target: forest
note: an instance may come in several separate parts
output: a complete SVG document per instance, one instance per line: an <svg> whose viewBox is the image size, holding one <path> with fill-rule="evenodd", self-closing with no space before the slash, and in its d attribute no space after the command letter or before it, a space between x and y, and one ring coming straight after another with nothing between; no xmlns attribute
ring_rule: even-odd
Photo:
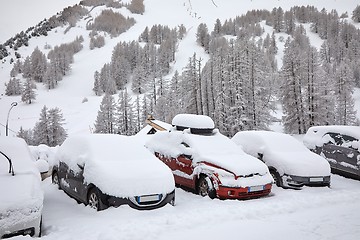
<svg viewBox="0 0 360 240"><path fill-rule="evenodd" d="M360 87L360 30L346 20L349 16L345 14L340 15L334 10L328 13L325 9L319 10L311 6L298 6L285 11L280 7L272 10L254 10L222 22L218 19L213 26L208 26L204 23L197 25L196 42L209 56L208 62L195 54L189 58L186 68L181 72L176 71L170 79L165 77L172 72L171 66L176 58L178 43L186 36L187 29L182 25L172 28L160 24L145 28L137 41L127 42L120 42L114 47L110 61L101 68L94 71L93 88L94 94L103 98L94 125L94 132L133 135L143 127L145 118L150 114L163 121L170 122L175 115L181 113L205 114L211 117L221 132L230 137L240 130L253 130L268 129L270 124L275 120L272 114L277 104L281 105L284 115L282 121L285 133L304 134L309 127L316 125L359 125L352 95L355 87ZM78 36L74 41L54 47L47 46L52 49L46 56L38 47L23 61L19 58L13 61L10 79L6 85L6 95L22 95L22 101L30 105L35 98L34 83L42 83L50 90L56 88L58 83L71 69L74 54L83 49L83 36ZM89 49L102 48L106 43L100 32L106 32L111 36L115 36L130 29L136 21L109 10L104 10L97 18L87 25L91 38ZM68 8L60 16L49 19L57 24L75 20L65 17L66 11L75 11L78 17L85 13L84 7L106 2L111 5L111 1L84 1L81 7ZM320 50L312 46L304 25L310 25L310 31L318 35L323 41ZM127 6L133 13L142 14L145 10L142 1L138 0ZM278 46L279 41L284 42L285 46L282 62L277 62ZM35 129L26 130L25 138L23 128L19 134L32 143ZM355 22L360 22L360 5L351 12L351 19ZM287 33L287 38L276 38L275 33ZM19 39L6 42L18 46ZM264 29L268 27L273 28L269 34ZM50 23L44 21L37 29Z"/></svg>

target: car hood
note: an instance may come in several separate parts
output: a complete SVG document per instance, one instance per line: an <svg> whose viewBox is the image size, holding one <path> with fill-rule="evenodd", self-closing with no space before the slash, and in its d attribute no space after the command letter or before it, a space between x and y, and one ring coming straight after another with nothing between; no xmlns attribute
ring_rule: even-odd
<svg viewBox="0 0 360 240"><path fill-rule="evenodd" d="M159 194L167 194L174 190L175 186L174 178L170 169L160 161L156 159L145 159L141 161L109 161L104 164L99 164L85 165L84 174L84 178L85 182L94 184L104 193L118 197L130 197L142 195Z"/></svg>
<svg viewBox="0 0 360 240"><path fill-rule="evenodd" d="M237 155L239 154L220 154L216 155L212 154L212 155L201 155L202 162L210 163L223 169L233 173L237 176L247 176L255 174L264 175L269 172L268 167L264 163L257 159L249 155L245 154Z"/></svg>
<svg viewBox="0 0 360 240"><path fill-rule="evenodd" d="M316 154L309 151L305 151L303 152L277 152L265 153L263 158L267 165L274 167L278 170L280 174L285 173L289 175L304 176L330 176L330 166L327 160Z"/></svg>

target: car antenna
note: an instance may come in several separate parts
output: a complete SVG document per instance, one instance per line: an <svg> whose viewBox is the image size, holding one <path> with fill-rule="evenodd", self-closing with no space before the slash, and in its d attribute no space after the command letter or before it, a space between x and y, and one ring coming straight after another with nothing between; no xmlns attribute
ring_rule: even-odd
<svg viewBox="0 0 360 240"><path fill-rule="evenodd" d="M0 152L9 162L9 173L13 174L11 175L14 176L15 175L14 170L14 168L11 160L6 154L1 151Z"/></svg>

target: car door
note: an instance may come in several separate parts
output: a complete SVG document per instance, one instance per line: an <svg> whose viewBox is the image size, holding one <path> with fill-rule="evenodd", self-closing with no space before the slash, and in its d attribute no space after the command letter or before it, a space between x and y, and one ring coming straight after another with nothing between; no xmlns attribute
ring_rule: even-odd
<svg viewBox="0 0 360 240"><path fill-rule="evenodd" d="M191 188L195 188L195 177L193 173L194 169L193 166L192 157L188 155L182 154L184 155L181 155L177 158L175 160L176 167L180 173L175 175L175 181L181 185L187 187Z"/></svg>
<svg viewBox="0 0 360 240"><path fill-rule="evenodd" d="M72 196L73 196L73 191L71 190L69 178L69 173L70 169L68 165L64 162L61 162L60 160L58 168L59 183L61 188L62 189L66 192Z"/></svg>
<svg viewBox="0 0 360 240"><path fill-rule="evenodd" d="M359 150L352 147L352 142L359 141L353 137L342 134L334 133L328 133L328 134L332 140L329 142L324 144L323 149L323 153L330 163L332 168L347 173L360 175L359 164L358 157L359 159Z"/></svg>
<svg viewBox="0 0 360 240"><path fill-rule="evenodd" d="M68 175L71 190L73 193L75 198L85 201L87 196L86 197L87 191L87 187L85 183L84 182L84 166L79 166L75 167L77 169L71 169L69 174Z"/></svg>

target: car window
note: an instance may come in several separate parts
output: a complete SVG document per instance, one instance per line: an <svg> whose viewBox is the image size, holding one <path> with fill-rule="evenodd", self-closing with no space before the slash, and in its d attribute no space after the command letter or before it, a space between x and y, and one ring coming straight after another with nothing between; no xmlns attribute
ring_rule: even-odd
<svg viewBox="0 0 360 240"><path fill-rule="evenodd" d="M329 139L328 143L330 143L334 144L338 146L347 147L351 147L353 142L357 142L358 140L355 138L344 134L334 133L327 133L324 137L330 138Z"/></svg>

